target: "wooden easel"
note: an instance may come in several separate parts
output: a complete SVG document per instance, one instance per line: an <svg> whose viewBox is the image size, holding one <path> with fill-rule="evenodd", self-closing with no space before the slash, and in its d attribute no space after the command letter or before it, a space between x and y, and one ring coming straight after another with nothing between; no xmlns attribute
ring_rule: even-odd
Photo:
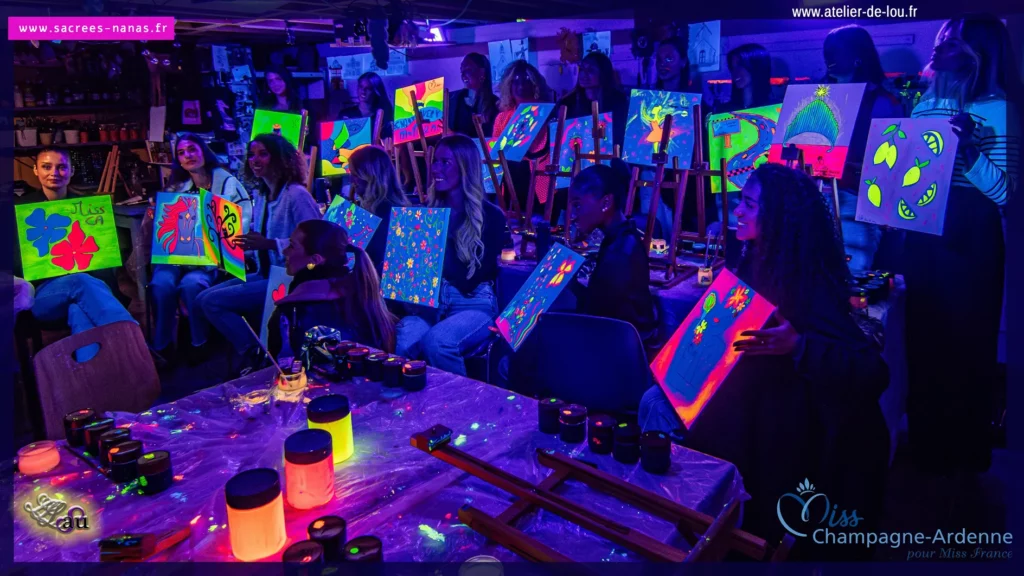
<svg viewBox="0 0 1024 576"><path fill-rule="evenodd" d="M420 173L416 158L424 158L427 172L427 182L430 182L430 173L433 153L433 149L429 147L423 130L423 123L422 116L414 90L410 90L409 95L410 101L413 107L415 124L422 150L423 151L415 151L414 141L407 142L406 146L409 156L417 191L421 204L426 205L427 201L427 191Z"/></svg>
<svg viewBox="0 0 1024 576"><path fill-rule="evenodd" d="M441 424L410 438L413 446L517 497L517 501L495 518L469 505L460 508L459 519L471 528L528 560L540 562L571 562L570 558L514 527L516 521L537 509L547 510L651 561L684 562L721 560L728 552L735 551L756 560L784 561L795 540L789 534L775 550L763 540L735 527L740 503L734 498L714 517L691 509L561 454L537 450L538 463L554 471L537 486L449 445L453 431ZM605 517L556 493L556 489L567 480L578 481L599 492L613 496L627 504L673 523L692 547L689 553Z"/></svg>
<svg viewBox="0 0 1024 576"><path fill-rule="evenodd" d="M578 142L574 147L574 160L569 177L575 177L581 170L583 161L588 160L597 164L621 157L621 151L619 146L613 145L612 154L601 154L601 142L606 136L607 127L599 122L600 114L599 103L593 100L591 104L593 149L593 153L583 153ZM568 210L567 205L566 224L564 231L564 240L567 245L572 243ZM556 158L555 166L559 165Z"/></svg>
<svg viewBox="0 0 1024 576"><path fill-rule="evenodd" d="M648 208L648 215L644 237L647 254L650 251L657 211L660 204L660 191L664 188L674 189L680 178L678 171L674 176L676 181L666 186L664 180L665 165L668 161L667 148L670 139L673 117L670 113L663 121L661 141L659 145L660 152L652 154L652 160L656 166L654 182L639 180L639 167L634 167L631 175L625 215L628 219L632 214L632 207L639 187L650 187L654 188ZM674 165L678 167L677 160Z"/></svg>
<svg viewBox="0 0 1024 576"><path fill-rule="evenodd" d="M801 170L817 182L819 192L824 193L824 185L826 178L817 177L813 175L813 170L810 164L805 163L804 151L793 144L783 148L781 157L787 167L792 169ZM831 178L833 214L834 220L837 233L841 242L844 242L843 238L838 191L838 178Z"/></svg>
<svg viewBox="0 0 1024 576"><path fill-rule="evenodd" d="M514 188L514 184L509 176L508 164L502 151L498 150L498 159L492 159L486 136L483 130L483 118L479 115L473 115L473 121L484 157L482 161L489 171L491 180L494 185L500 208L517 221L521 214L521 208ZM502 181L498 181L496 169L497 165L502 167L504 177ZM505 199L506 193L509 199Z"/></svg>
<svg viewBox="0 0 1024 576"><path fill-rule="evenodd" d="M119 167L120 155L119 146L115 144L108 153L101 176L96 195L109 195L113 196L116 188L117 180L120 180L126 191L131 192L131 191L120 172Z"/></svg>

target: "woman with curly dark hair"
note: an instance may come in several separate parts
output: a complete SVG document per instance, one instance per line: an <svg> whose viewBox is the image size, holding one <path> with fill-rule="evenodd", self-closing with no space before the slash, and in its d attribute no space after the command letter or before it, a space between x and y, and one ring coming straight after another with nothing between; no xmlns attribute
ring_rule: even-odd
<svg viewBox="0 0 1024 576"><path fill-rule="evenodd" d="M738 239L744 242L744 252L737 275L778 308L766 329L744 332L733 345L743 356L696 424L682 434L687 446L730 460L740 469L746 491L753 497L745 510L745 527L769 540L782 535L776 508L777 501L807 477L841 509L857 510L859 531L880 521L888 456L888 435L878 401L888 382L888 369L875 345L861 332L850 314L848 272L828 201L806 174L773 163L755 169L741 192L741 202L735 211ZM639 410L644 428L676 432L680 423L659 388L647 392Z"/></svg>
<svg viewBox="0 0 1024 576"><path fill-rule="evenodd" d="M271 266L285 267L284 249L289 245L292 233L301 222L321 218L320 210L312 196L304 186L306 179L305 164L300 153L285 138L275 134L259 134L250 143L248 161L242 171L243 180L256 184L257 189L250 232L237 237L237 241L247 252L246 260L248 275L245 282L235 279L204 291L197 300L210 323L229 340L238 354L244 357L243 369L257 367L264 359L244 323L243 315L257 318L262 310Z"/></svg>

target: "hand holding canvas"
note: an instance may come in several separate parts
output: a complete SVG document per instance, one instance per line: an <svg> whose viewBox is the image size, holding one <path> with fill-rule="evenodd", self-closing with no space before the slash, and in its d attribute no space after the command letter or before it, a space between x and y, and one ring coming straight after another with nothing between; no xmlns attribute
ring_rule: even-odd
<svg viewBox="0 0 1024 576"><path fill-rule="evenodd" d="M776 327L759 330L742 331L741 336L750 337L749 339L734 341L734 347L737 351L744 352L750 355L789 355L795 351L799 343L800 335L788 320L783 317L780 312L776 311L773 316L778 323Z"/></svg>
<svg viewBox="0 0 1024 576"><path fill-rule="evenodd" d="M968 170L973 167L978 158L979 154L972 138L973 133L977 125L969 113L961 112L954 116L949 121L957 138Z"/></svg>
<svg viewBox="0 0 1024 576"><path fill-rule="evenodd" d="M258 233L252 232L245 234L239 235L235 237L235 242L244 250L277 250L277 243L273 240L268 239Z"/></svg>

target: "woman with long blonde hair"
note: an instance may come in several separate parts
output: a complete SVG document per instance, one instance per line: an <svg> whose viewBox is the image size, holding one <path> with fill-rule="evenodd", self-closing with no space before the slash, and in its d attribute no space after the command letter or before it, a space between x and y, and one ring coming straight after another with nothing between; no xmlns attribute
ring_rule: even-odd
<svg viewBox="0 0 1024 576"><path fill-rule="evenodd" d="M518 107L523 104L540 103L550 103L552 99L551 92L543 75L533 66L524 60L516 60L506 68L498 88L500 110L494 122L492 137L499 137L514 115ZM548 163L550 157L548 127L544 127L536 138L525 158L533 165L533 172L542 172ZM525 163L513 163L509 165L521 207L525 207L529 186L529 172ZM546 175L536 179L535 188L540 204L546 203L549 183ZM542 207L536 206L537 211L543 212Z"/></svg>
<svg viewBox="0 0 1024 576"><path fill-rule="evenodd" d="M395 207L406 207L410 204L401 186L396 172L389 156L383 149L376 147L365 147L354 152L349 159L349 172L352 190L358 205L382 219L377 232L366 247L366 252L380 273L386 246L387 232L390 228L391 209Z"/></svg>
<svg viewBox="0 0 1024 576"><path fill-rule="evenodd" d="M473 141L462 135L454 135L441 139L434 153L432 167L433 182L429 191L429 206L450 209L446 254L440 290L440 305L437 310L417 308L417 313L402 319L398 324L396 354L407 357L423 357L433 366L455 374L466 375L464 355L471 352L485 340L498 310L494 285L498 272L498 264L506 222L504 213L496 206L485 199L480 167L479 151Z"/></svg>

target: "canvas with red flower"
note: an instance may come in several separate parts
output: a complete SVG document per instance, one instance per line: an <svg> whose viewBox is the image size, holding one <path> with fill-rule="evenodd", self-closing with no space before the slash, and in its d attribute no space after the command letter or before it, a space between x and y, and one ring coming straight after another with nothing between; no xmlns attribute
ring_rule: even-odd
<svg viewBox="0 0 1024 576"><path fill-rule="evenodd" d="M110 195L76 198L15 206L19 240L19 249L22 261L24 278L29 281L44 279L81 272L117 267L122 265Z"/></svg>

